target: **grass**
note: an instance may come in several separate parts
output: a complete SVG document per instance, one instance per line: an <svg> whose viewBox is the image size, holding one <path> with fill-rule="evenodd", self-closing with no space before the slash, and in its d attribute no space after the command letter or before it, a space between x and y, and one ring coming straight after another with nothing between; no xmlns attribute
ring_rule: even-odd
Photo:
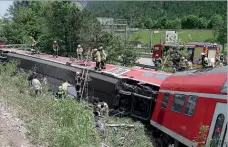
<svg viewBox="0 0 228 147"><path fill-rule="evenodd" d="M178 33L179 33L179 37L182 41L189 42L189 41L196 42L204 42L213 38L212 30L179 30ZM131 34L129 38L131 41L135 40L140 41L145 44L148 43L148 31L144 30L136 32L135 32ZM165 34L166 30L162 30L158 32L160 33L154 34L152 34L152 44L156 44L160 43L160 36L162 39L163 42L165 38Z"/></svg>
<svg viewBox="0 0 228 147"><path fill-rule="evenodd" d="M17 112L19 117L24 121L29 132L28 136L32 136L34 144L51 147L101 147L101 143L105 143L110 147L117 147L121 146L128 147L152 147L149 137L145 133L144 126L140 123L127 118L119 118L111 117L108 123L122 123L133 124L136 126L133 129L119 128L114 129L109 127L105 127L105 133L102 134L96 130L92 110L81 103L79 103L74 100L69 98L62 100L55 100L51 93L45 92L38 97L32 96L29 92L26 73L17 73L15 76L16 70L16 63L10 62L4 66L0 64L0 99L4 101L11 108Z"/></svg>

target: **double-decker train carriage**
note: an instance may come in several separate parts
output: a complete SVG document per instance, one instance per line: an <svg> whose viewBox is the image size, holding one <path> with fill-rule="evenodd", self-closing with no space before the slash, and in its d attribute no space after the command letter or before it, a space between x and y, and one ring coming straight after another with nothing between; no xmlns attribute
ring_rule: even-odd
<svg viewBox="0 0 228 147"><path fill-rule="evenodd" d="M151 124L164 133L170 136L179 142L190 147L197 146L197 144L195 141L200 142L198 145L202 144L210 145L214 147L227 147L227 79L227 67L223 67L221 68L209 69L181 72L177 73L170 76L163 82L160 88L156 104L151 120ZM203 133L199 134L200 130L207 125L209 128L205 135L205 140L197 138Z"/></svg>
<svg viewBox="0 0 228 147"><path fill-rule="evenodd" d="M58 85L63 81L67 80L70 84L75 85L76 72L83 72L84 69L88 70L88 75L92 80L88 81L88 87L89 97L97 97L108 104L110 108L126 111L131 116L148 122L158 130L157 134L162 134L163 147L165 147L169 144L175 143L175 147L183 145L192 147L204 144L210 144L212 139L214 147L227 147L226 137L227 127L227 113L226 109L227 105L227 67L211 69L195 70L183 72L178 72L174 74L136 67L129 68L107 64L105 69L99 72L94 70L95 62L71 62L71 58L62 57L54 58L50 55L46 54L32 55L25 51L13 49L6 49L2 48L0 51L5 52L4 56L9 60L14 59L19 59L20 63L19 67L29 70L35 67L35 72L48 76L50 84L54 85L52 90L56 90ZM200 135L199 133L202 126L209 126L209 129L205 136L206 140L196 140Z"/></svg>

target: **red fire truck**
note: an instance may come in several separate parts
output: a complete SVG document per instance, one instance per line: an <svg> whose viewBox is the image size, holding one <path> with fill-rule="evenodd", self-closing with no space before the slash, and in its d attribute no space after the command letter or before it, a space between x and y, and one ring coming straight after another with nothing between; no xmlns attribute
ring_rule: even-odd
<svg viewBox="0 0 228 147"><path fill-rule="evenodd" d="M176 46L182 47L186 46L188 51L189 51L190 55L191 55L189 60L196 64L199 59L200 59L200 55L202 52L206 53L206 56L211 60L215 60L215 57L219 55L220 49L220 45L216 44L217 43L213 43L195 42L190 42L184 45L172 44L165 44L163 43L154 45L154 50L152 52L152 59L153 61L156 57L162 57L167 50L171 47L178 47Z"/></svg>

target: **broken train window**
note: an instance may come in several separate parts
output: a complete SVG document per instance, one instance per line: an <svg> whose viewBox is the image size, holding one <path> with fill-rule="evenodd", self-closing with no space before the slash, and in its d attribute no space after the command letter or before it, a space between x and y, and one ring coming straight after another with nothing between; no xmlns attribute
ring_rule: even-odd
<svg viewBox="0 0 228 147"><path fill-rule="evenodd" d="M163 99L161 105L162 108L166 108L167 106L167 105L169 98L170 94L168 93L164 93Z"/></svg>
<svg viewBox="0 0 228 147"><path fill-rule="evenodd" d="M196 108L197 99L198 97L193 95L189 95L189 96L186 106L184 113L184 114L189 116L193 116L194 113Z"/></svg>
<svg viewBox="0 0 228 147"><path fill-rule="evenodd" d="M182 111L183 106L186 98L186 95L182 94L174 94L173 100L171 108L172 111L181 113Z"/></svg>

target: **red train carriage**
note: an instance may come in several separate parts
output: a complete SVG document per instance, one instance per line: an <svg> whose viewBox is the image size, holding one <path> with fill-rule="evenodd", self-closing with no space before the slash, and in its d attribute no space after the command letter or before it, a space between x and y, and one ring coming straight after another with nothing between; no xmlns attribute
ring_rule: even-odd
<svg viewBox="0 0 228 147"><path fill-rule="evenodd" d="M211 143L211 138L213 141L213 146L218 147L228 147L226 142L227 138L226 134L227 130L227 67L222 67L222 68L200 71L189 71L175 74L167 78L162 84L159 91L157 100L156 104L151 120L151 125L175 139L175 143L181 143L187 146L191 147L196 146L200 146L200 143L196 143L195 141L200 142L207 145ZM206 136L205 140L196 140L200 135L199 133L202 126L208 126L209 128L208 132L205 134Z"/></svg>

